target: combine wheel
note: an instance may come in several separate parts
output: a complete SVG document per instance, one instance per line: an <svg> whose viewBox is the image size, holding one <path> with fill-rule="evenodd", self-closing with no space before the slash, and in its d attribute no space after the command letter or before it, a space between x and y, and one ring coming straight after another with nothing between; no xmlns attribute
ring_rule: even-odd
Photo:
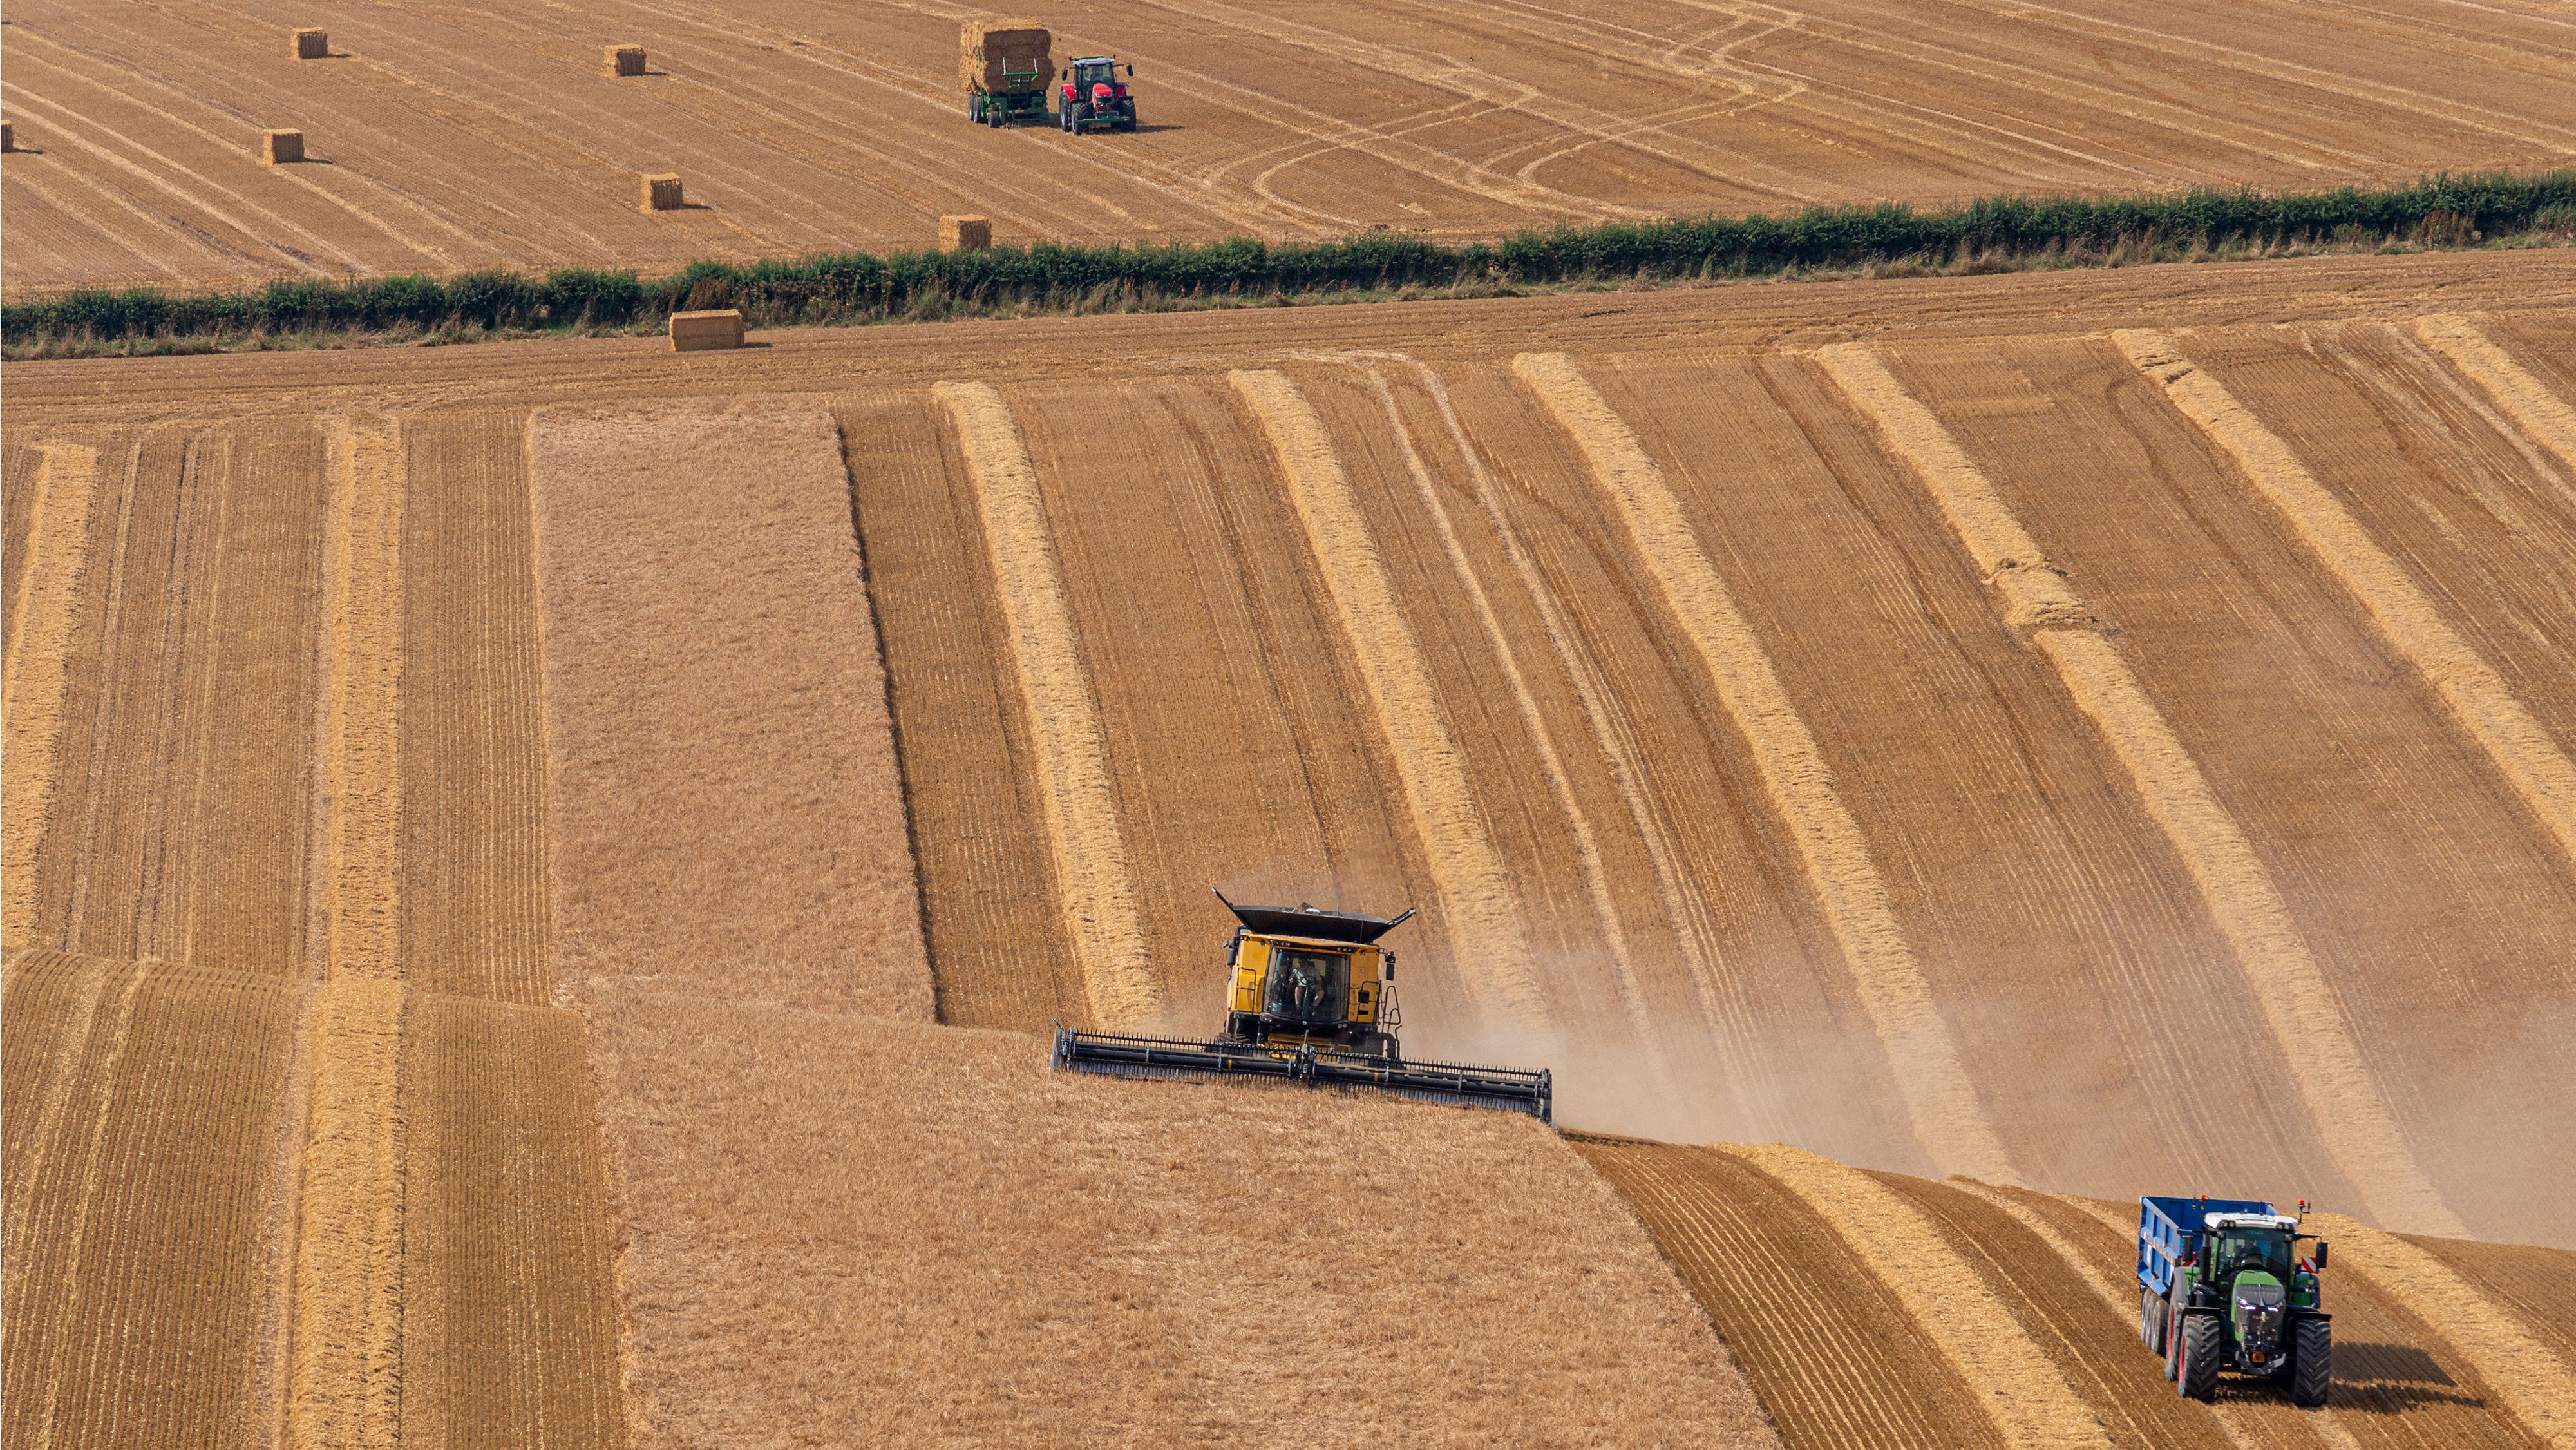
<svg viewBox="0 0 2576 1450"><path fill-rule="evenodd" d="M2164 1297L2150 1289L2141 1288L2140 1337L2151 1352L2163 1356L2165 1347L2163 1335L2167 1313L2167 1305Z"/></svg>
<svg viewBox="0 0 2576 1450"><path fill-rule="evenodd" d="M2198 1314L2185 1317L2182 1327L2182 1345L2177 1376L2178 1394L2207 1403L2214 1400L2223 1347L2222 1324L2214 1314Z"/></svg>
<svg viewBox="0 0 2576 1450"><path fill-rule="evenodd" d="M2331 1379L2331 1344L2330 1321L2302 1317L2296 1325L2293 1334L2293 1351L2290 1390L2293 1403L2304 1408L2320 1407L2328 1401Z"/></svg>

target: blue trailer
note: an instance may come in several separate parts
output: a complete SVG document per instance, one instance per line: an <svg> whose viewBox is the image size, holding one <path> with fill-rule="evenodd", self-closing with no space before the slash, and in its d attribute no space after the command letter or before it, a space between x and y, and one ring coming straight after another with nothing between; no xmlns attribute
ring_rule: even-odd
<svg viewBox="0 0 2576 1450"><path fill-rule="evenodd" d="M2261 1376L2288 1390L2295 1404L2322 1405L2331 1387L2331 1317L2322 1309L2320 1278L2329 1254L2326 1242L2299 1232L2299 1220L2266 1201L2147 1195L2140 1200L2136 1269L2141 1291L2141 1341L2164 1359L2166 1375L2184 1396L2210 1401L2221 1371ZM2312 1254L2299 1254L2301 1242L2314 1243Z"/></svg>

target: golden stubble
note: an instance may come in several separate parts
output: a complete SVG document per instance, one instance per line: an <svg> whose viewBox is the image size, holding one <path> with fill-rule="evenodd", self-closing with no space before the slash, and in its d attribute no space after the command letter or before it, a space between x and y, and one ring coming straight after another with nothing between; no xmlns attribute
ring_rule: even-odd
<svg viewBox="0 0 2576 1450"><path fill-rule="evenodd" d="M29 945L37 894L37 858L51 808L62 729L67 651L73 632L88 555L88 522L99 457L96 449L72 444L44 445L29 511L28 545L19 571L4 658L0 656L0 940L11 946Z"/></svg>
<svg viewBox="0 0 2576 1450"><path fill-rule="evenodd" d="M1062 580L1037 476L1008 405L989 383L942 383L932 391L950 412L977 496L988 554L1007 625L1029 740L1035 753L1061 913L1096 1024L1124 1026L1150 1021L1160 1010L1108 769L1105 736Z"/></svg>
<svg viewBox="0 0 2576 1450"><path fill-rule="evenodd" d="M407 1002L400 942L401 774L396 756L403 639L402 521L406 460L398 424L388 419L341 420L327 440L332 512L322 773L321 933L328 948L306 1042L308 1128L302 1147L289 1339L286 1433L292 1447L393 1446L401 1428L406 1145L400 1086Z"/></svg>
<svg viewBox="0 0 2576 1450"><path fill-rule="evenodd" d="M2453 629L2424 590L2278 436L2209 372L2187 359L2172 336L2154 331L2122 330L2110 335L2138 370L2233 460L2243 475L2282 516L2313 555L2358 602L2378 632L2440 696L2461 728L2486 753L2498 772L2576 869L2576 767L2478 653Z"/></svg>
<svg viewBox="0 0 2576 1450"><path fill-rule="evenodd" d="M1657 465L1631 430L1564 354L1517 356L1513 369L1580 449L1675 618L1704 664L1726 710L1749 747L1770 802L1797 844L1811 888L1848 965L1858 996L1889 1056L1915 1135L1940 1169L1999 1182L2019 1177L1970 1081L1857 823L1842 801L1814 736L1798 713L1761 642L1735 605Z"/></svg>
<svg viewBox="0 0 2576 1450"><path fill-rule="evenodd" d="M2474 1368L2537 1440L2555 1450L2576 1450L2576 1372L2536 1338L2513 1312L2501 1307L2433 1255L2406 1240L2338 1214L2316 1213L2303 1220L2303 1228L2333 1241L2335 1269L2353 1272L2441 1332L2453 1351Z"/></svg>
<svg viewBox="0 0 2576 1450"><path fill-rule="evenodd" d="M2422 341L2449 359L2461 373L2479 386L2531 439L2555 453L2569 468L2576 469L2576 410L2498 346L2482 331L2473 317L2439 314L2418 318L2413 329Z"/></svg>
<svg viewBox="0 0 2576 1450"><path fill-rule="evenodd" d="M2099 729L2150 814L2178 852L2213 920L2225 936L2331 1156L2381 1216L2430 1232L2461 1233L2465 1229L2418 1164L2386 1098L2369 1072L2331 986L2268 872L2235 820L2212 793L2199 767L2082 599L2024 528L1981 469L1960 449L1946 427L1863 345L1842 344L1820 349L1816 359L1858 409L1875 422L1894 453L1910 465L1986 582L1996 590L2005 622L2026 628L2073 701Z"/></svg>
<svg viewBox="0 0 2576 1450"><path fill-rule="evenodd" d="M2071 1450L2112 1445L2109 1435L2050 1360L1988 1290L1979 1275L1924 1215L1867 1174L1794 1148L1769 1145L1723 1149L1752 1163L1808 1203L1890 1290L1984 1406L1997 1433L2012 1450Z"/></svg>
<svg viewBox="0 0 2576 1450"><path fill-rule="evenodd" d="M1464 991L1485 1016L1540 1028L1550 1019L1528 946L1520 902L1479 811L1462 754L1442 716L1435 686L1416 639L1397 605L1394 585L1324 426L1294 382L1274 371L1234 371L1227 376L1235 392L1259 421L1274 452L1313 556L1365 686L1430 869Z"/></svg>

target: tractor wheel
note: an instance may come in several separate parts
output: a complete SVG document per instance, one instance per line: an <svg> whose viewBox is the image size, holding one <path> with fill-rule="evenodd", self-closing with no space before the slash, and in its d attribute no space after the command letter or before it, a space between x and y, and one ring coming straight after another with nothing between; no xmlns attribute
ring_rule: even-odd
<svg viewBox="0 0 2576 1450"><path fill-rule="evenodd" d="M2305 1409L2324 1405L2329 1397L2331 1378L2331 1342L2330 1321L2302 1317L2293 1330L2293 1353L2290 1391L2293 1403Z"/></svg>
<svg viewBox="0 0 2576 1450"><path fill-rule="evenodd" d="M1115 128L1120 131L1132 133L1137 128L1137 116L1134 102L1130 100L1122 104L1121 116Z"/></svg>
<svg viewBox="0 0 2576 1450"><path fill-rule="evenodd" d="M1085 123L1091 118L1092 108L1088 102L1077 102L1072 109L1067 128L1079 136L1083 132Z"/></svg>
<svg viewBox="0 0 2576 1450"><path fill-rule="evenodd" d="M2142 1341L2152 1353L2162 1356L2164 1351L2163 1335L2167 1313L2166 1298L2150 1289L2141 1289L2140 1332Z"/></svg>
<svg viewBox="0 0 2576 1450"><path fill-rule="evenodd" d="M2204 1313L2186 1316L2182 1328L2183 1341L2177 1378L2178 1394L2204 1402L2213 1402L2223 1350L2223 1326L2216 1315Z"/></svg>

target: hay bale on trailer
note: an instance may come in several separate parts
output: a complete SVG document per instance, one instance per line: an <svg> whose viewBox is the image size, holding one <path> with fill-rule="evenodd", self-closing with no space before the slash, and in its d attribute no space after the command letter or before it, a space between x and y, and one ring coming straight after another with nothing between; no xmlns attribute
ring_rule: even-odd
<svg viewBox="0 0 2576 1450"><path fill-rule="evenodd" d="M1051 33L1032 19L1010 18L962 23L959 77L967 91L989 94L1021 94L1044 90L1052 70Z"/></svg>

